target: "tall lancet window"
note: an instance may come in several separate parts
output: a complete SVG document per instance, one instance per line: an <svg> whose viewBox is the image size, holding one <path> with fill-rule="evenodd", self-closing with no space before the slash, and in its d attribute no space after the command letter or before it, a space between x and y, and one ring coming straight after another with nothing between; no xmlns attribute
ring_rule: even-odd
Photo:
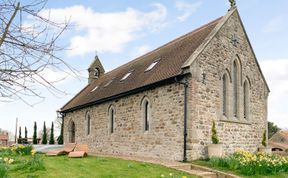
<svg viewBox="0 0 288 178"><path fill-rule="evenodd" d="M222 109L223 115L227 116L227 98L228 100L227 94L227 90L228 88L227 83L228 85L227 80L227 76L228 75L224 74L222 80L222 90L223 94L222 92L223 97L222 100L223 98L222 103Z"/></svg>
<svg viewBox="0 0 288 178"><path fill-rule="evenodd" d="M114 108L111 108L110 111L110 133L114 133L114 129L115 125L114 127L115 122L114 124L115 120L115 115Z"/></svg>
<svg viewBox="0 0 288 178"><path fill-rule="evenodd" d="M243 110L244 118L247 119L248 119L249 109L249 87L247 81L245 81L243 87Z"/></svg>
<svg viewBox="0 0 288 178"><path fill-rule="evenodd" d="M238 68L235 60L233 63L233 116L237 118L238 116Z"/></svg>
<svg viewBox="0 0 288 178"><path fill-rule="evenodd" d="M90 135L91 125L91 118L89 112L87 112L86 115L86 119L87 127L86 132L87 130L87 135Z"/></svg>
<svg viewBox="0 0 288 178"><path fill-rule="evenodd" d="M147 101L145 101L144 106L144 130L147 131L149 130L149 102Z"/></svg>

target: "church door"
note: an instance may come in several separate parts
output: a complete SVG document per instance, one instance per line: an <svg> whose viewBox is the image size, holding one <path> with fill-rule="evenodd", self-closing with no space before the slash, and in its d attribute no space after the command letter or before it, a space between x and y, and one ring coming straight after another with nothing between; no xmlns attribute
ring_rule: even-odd
<svg viewBox="0 0 288 178"><path fill-rule="evenodd" d="M71 143L75 143L75 124L72 120L69 125L69 142Z"/></svg>

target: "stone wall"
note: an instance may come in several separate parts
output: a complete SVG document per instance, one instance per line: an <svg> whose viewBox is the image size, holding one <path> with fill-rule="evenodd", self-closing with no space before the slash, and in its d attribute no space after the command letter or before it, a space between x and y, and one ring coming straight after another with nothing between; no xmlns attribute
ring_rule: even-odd
<svg viewBox="0 0 288 178"><path fill-rule="evenodd" d="M124 155L144 156L149 157L160 157L165 159L182 160L183 150L183 109L184 105L183 100L184 94L184 90L183 86L175 83L150 90L97 105L87 108L68 113L64 118L64 135L65 143L69 142L69 122L74 121L76 129L76 143L85 143L89 145L89 151L97 153ZM150 102L151 110L150 127L149 131L144 132L143 121L143 111L141 107L141 102L145 96ZM113 134L109 133L109 116L108 111L111 104L115 110L115 129ZM85 119L86 112L89 112L91 119L91 130L89 135L87 135L87 123Z"/></svg>
<svg viewBox="0 0 288 178"><path fill-rule="evenodd" d="M241 148L250 151L256 151L257 147L261 144L262 135L267 126L267 105L268 89L261 74L254 55L241 25L237 11L236 10L208 45L193 63L192 81L190 79L190 85L189 106L190 104L189 118L190 122L189 127L189 159L207 158L207 145L211 143L211 129L213 119L216 123L216 127L220 143L224 143L224 148L225 154L233 153L236 149ZM238 111L239 115L236 119L233 115L233 81L229 79L228 90L228 113L227 117L222 115L222 75L226 72L232 75L232 68L234 59L238 60L241 69L238 86ZM243 86L244 80L249 81L249 111L248 118L244 118L243 95ZM231 39L234 34L238 42L234 46ZM203 73L206 76L203 78Z"/></svg>

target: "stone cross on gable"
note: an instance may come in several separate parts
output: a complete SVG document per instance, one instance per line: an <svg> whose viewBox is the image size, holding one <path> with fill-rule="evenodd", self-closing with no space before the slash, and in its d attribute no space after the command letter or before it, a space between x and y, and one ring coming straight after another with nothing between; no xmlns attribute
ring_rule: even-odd
<svg viewBox="0 0 288 178"><path fill-rule="evenodd" d="M239 44L239 41L236 35L234 33L231 37L231 42L233 45L233 46L237 47L237 44Z"/></svg>

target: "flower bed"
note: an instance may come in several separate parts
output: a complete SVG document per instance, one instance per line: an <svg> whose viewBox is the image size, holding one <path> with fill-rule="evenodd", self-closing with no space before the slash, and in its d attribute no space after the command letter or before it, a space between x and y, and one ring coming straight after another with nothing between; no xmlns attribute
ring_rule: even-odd
<svg viewBox="0 0 288 178"><path fill-rule="evenodd" d="M232 171L239 170L241 174L248 175L267 175L276 174L282 172L288 172L288 157L285 157L277 155L271 155L261 152L254 154L251 153L243 150L238 150L240 151L236 151L233 155L221 158L212 158L208 161L212 166L221 167L227 168Z"/></svg>

